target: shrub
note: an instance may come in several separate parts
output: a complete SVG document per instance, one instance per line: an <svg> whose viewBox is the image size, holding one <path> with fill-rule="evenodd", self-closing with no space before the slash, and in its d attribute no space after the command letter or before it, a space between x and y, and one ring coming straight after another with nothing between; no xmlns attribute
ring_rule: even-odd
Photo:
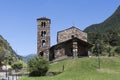
<svg viewBox="0 0 120 80"><path fill-rule="evenodd" d="M16 61L18 62L14 62L12 65L12 68L15 69L22 69L23 68L23 64L19 61Z"/></svg>
<svg viewBox="0 0 120 80"><path fill-rule="evenodd" d="M28 61L29 72L30 72L29 76L44 76L48 70L49 65L48 61L43 57L37 56L33 58Z"/></svg>
<svg viewBox="0 0 120 80"><path fill-rule="evenodd" d="M116 53L120 55L120 47L117 47L115 50Z"/></svg>

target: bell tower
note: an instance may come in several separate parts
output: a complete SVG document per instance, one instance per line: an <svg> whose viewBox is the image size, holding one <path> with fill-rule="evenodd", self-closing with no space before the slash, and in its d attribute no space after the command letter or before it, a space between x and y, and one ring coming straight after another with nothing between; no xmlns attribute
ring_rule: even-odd
<svg viewBox="0 0 120 80"><path fill-rule="evenodd" d="M49 58L49 50L48 50L50 47L50 26L51 20L45 17L40 17L42 18L38 18L37 21L37 54L43 56L45 56Z"/></svg>

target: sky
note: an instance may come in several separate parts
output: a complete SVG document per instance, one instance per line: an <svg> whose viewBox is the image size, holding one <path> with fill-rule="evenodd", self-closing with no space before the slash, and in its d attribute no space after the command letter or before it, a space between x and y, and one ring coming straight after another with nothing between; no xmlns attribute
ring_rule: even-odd
<svg viewBox="0 0 120 80"><path fill-rule="evenodd" d="M37 50L37 23L36 19L42 17L46 17L50 19L51 19L51 26L50 24L51 30L51 46L56 44L57 36L57 32L68 28L74 26L75 26L80 29L83 30L87 27L93 24L101 23L114 13L114 12L120 4L120 0L0 0L0 35L1 35L9 42L12 47L16 52L19 55L25 56L31 54L36 54Z"/></svg>

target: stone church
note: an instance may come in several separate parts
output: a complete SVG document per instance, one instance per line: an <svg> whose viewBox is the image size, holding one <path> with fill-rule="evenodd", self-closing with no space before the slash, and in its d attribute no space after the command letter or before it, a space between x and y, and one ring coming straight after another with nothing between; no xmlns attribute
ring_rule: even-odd
<svg viewBox="0 0 120 80"><path fill-rule="evenodd" d="M91 49L92 45L87 42L87 33L84 32L77 28L73 26L65 30L64 30L57 32L57 44L50 47L50 28L51 20L45 17L40 17L42 18L38 18L37 21L37 29L38 27L37 32L37 54L43 56L45 56L48 60L52 61L50 60L54 60L60 58L64 56L71 57L81 57L88 56L88 51L90 47Z"/></svg>

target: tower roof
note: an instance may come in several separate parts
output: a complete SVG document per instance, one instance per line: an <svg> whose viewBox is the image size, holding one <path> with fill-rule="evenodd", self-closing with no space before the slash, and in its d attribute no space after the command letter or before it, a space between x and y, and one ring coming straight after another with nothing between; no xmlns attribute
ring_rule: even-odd
<svg viewBox="0 0 120 80"><path fill-rule="evenodd" d="M42 18L37 18L37 20L49 20L51 24L51 20L50 19L45 17L40 17Z"/></svg>
<svg viewBox="0 0 120 80"><path fill-rule="evenodd" d="M39 20L51 20L45 17L41 17L41 18L36 19Z"/></svg>

